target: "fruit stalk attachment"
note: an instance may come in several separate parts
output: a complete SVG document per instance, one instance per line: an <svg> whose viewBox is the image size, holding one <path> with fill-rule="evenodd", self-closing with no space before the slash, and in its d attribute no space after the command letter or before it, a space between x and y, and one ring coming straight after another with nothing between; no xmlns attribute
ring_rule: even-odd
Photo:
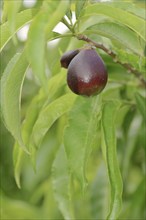
<svg viewBox="0 0 146 220"><path fill-rule="evenodd" d="M142 86L146 87L146 81L143 77L141 73L132 66L131 64L127 63L123 63L119 60L117 58L116 53L115 53L107 48L102 44L96 42L92 40L85 35L81 35L83 34L79 35L76 37L80 40L82 40L89 43L97 48L101 49L106 53L113 58L114 62L118 63L119 64L128 70L128 72L134 74L140 81Z"/></svg>

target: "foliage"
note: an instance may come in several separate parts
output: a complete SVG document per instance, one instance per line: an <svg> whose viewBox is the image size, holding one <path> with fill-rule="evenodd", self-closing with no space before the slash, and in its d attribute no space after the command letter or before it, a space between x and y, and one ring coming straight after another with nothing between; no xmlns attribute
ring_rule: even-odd
<svg viewBox="0 0 146 220"><path fill-rule="evenodd" d="M124 1L101 2L92 0L45 0L39 1L31 8L25 8L24 1L11 0L13 1L4 0L1 4L2 10L0 51L1 49L1 109L3 125L1 127L1 202L2 206L1 213L2 219L99 219L107 219L111 220L122 219L145 219L145 146L146 142L145 135L146 121L145 96L145 58L145 43L146 39L145 32L145 12L143 1L128 2ZM106 64L108 72L108 84L101 94L93 97L83 97L73 94L66 85L66 70L61 68L59 60L62 54L69 50L83 47L87 42L94 45ZM27 40L23 43L19 37L18 33L25 25L29 25ZM55 28L60 21L68 30L64 33L58 33Z"/></svg>

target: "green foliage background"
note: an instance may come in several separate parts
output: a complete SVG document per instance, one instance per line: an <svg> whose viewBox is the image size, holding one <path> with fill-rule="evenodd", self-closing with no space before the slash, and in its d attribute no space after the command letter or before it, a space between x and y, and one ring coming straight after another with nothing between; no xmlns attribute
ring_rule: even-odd
<svg viewBox="0 0 146 220"><path fill-rule="evenodd" d="M144 83L146 66L145 57L145 43L146 39L145 32L145 18L146 14L144 1L121 1L103 2L92 0L45 0L39 1L31 8L25 8L22 0L1 1L1 39L0 43L1 57L1 64L0 68L1 80L1 144L0 148L1 162L0 170L1 184L0 196L1 200L1 219L48 219L52 220L71 219L121 220L134 219L144 220L146 216L145 209L146 204L145 173L146 127L146 96ZM66 69L62 69L59 60L63 53L69 50L83 47L88 43L78 39L81 35L85 35L90 39L105 46L108 52L113 51L116 55L115 60L101 49L95 48L103 59L107 67L109 76L108 83L103 92L97 96L88 98L75 95L69 89L66 84ZM16 32L28 23L30 26L26 42L21 41ZM69 28L63 35L52 30L60 21ZM126 63L139 74L134 74L122 66ZM76 21L73 25L72 18L74 12L76 17ZM60 39L54 43L54 39Z"/></svg>

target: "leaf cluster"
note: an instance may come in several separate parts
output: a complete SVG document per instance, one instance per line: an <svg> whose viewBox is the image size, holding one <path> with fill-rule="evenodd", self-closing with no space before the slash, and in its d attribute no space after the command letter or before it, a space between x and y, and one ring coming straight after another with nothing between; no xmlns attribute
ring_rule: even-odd
<svg viewBox="0 0 146 220"><path fill-rule="evenodd" d="M15 186L14 179L2 171L1 175L3 179L1 192L3 210L2 219L14 218L33 219L45 218L54 219L136 219L144 219L144 206L145 198L144 191L145 179L144 175L145 153L145 127L146 118L145 91L141 82L145 79L145 10L136 3L116 1L103 3L89 0L47 0L37 1L33 7L26 9L22 0L3 1L0 48L2 61L1 66L1 104L2 120L5 126L14 138L14 146L7 131L2 126L2 153L6 159L11 158L8 168L14 175L18 188ZM100 95L88 98L75 95L68 88L66 82L66 70L62 69L59 61L62 54L68 50L85 47L85 42L79 36L86 37L91 40L103 45L107 53L100 48L96 48L105 61L109 76L108 85ZM27 25L30 26L26 42L20 42L17 32ZM68 30L64 33L56 32L54 28L61 22ZM140 74L134 75L126 69L127 66L137 71ZM114 53L116 57L110 57L109 53ZM5 169L6 165L2 161L2 168ZM5 152L4 145L8 151L8 156ZM4 184L9 180L11 185ZM12 151L9 145L13 145ZM21 192L17 189L21 188Z"/></svg>

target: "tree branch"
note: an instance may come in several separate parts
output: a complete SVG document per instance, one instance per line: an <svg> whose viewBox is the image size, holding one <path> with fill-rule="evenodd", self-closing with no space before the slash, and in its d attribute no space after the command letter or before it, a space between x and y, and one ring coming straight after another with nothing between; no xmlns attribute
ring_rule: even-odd
<svg viewBox="0 0 146 220"><path fill-rule="evenodd" d="M110 56L113 58L114 62L115 62L121 65L129 71L127 72L130 72L136 76L141 82L141 83L145 88L146 86L146 81L143 77L141 73L132 66L131 64L127 63L122 63L121 61L117 60L117 57L115 53L107 48L102 44L96 42L90 39L85 35L81 35L83 34L79 35L76 37L80 40L86 41L87 42L91 44L97 48L101 49L105 52Z"/></svg>

